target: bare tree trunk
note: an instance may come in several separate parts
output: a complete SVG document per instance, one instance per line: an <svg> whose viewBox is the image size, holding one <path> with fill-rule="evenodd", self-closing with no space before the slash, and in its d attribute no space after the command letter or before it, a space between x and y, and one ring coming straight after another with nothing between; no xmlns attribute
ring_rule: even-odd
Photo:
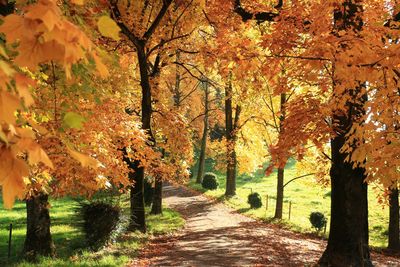
<svg viewBox="0 0 400 267"><path fill-rule="evenodd" d="M395 189L391 189L389 200L390 207L389 208L389 224L388 245L388 249L395 250L400 250L400 242L399 237L400 239L399 226L400 228L399 219L399 191L397 187Z"/></svg>
<svg viewBox="0 0 400 267"><path fill-rule="evenodd" d="M282 219L283 208L284 188L284 170L283 168L279 168L278 170L277 179L277 188L276 205L274 218L278 219Z"/></svg>
<svg viewBox="0 0 400 267"><path fill-rule="evenodd" d="M277 179L277 186L276 205L274 218L278 219L282 219L283 208L284 190L284 167L280 167L282 168L278 168ZM283 124L285 119L286 113L286 104L287 98L285 93L282 93L280 97L281 97L280 102L280 115L281 113L279 120L279 135L283 134Z"/></svg>
<svg viewBox="0 0 400 267"><path fill-rule="evenodd" d="M161 178L156 178L155 183L154 193L152 206L151 213L152 214L156 215L158 214L162 214L162 190L163 182Z"/></svg>
<svg viewBox="0 0 400 267"><path fill-rule="evenodd" d="M209 126L209 121L208 123L209 117L209 92L208 83L206 80L204 83L205 85L205 89L204 87L205 93L205 100L204 104L205 108L204 117L203 136L202 137L200 153L199 160L199 164L196 182L197 183L201 184L203 180L204 173L205 167L206 151L208 134Z"/></svg>
<svg viewBox="0 0 400 267"><path fill-rule="evenodd" d="M238 124L239 118L240 116L241 108L238 104L236 108L235 118L233 118L232 95L232 85L230 81L225 90L225 127L226 125L225 135L227 143L227 148L226 183L226 187L225 196L230 197L236 195L236 180L237 170L236 172L237 164L236 147Z"/></svg>
<svg viewBox="0 0 400 267"><path fill-rule="evenodd" d="M135 172L133 175L134 184L131 189L131 220L129 228L130 231L139 230L146 233L144 194L144 182L145 170L138 162L134 162L133 167ZM141 111L142 129L148 134L149 142L153 143L154 140L151 129L152 103L151 89L148 70L148 64L146 54L144 50L144 45L142 46L137 46L137 51L141 80L142 96Z"/></svg>
<svg viewBox="0 0 400 267"><path fill-rule="evenodd" d="M48 194L40 194L38 195L26 200L27 214L27 231L23 250L25 255L28 259L33 260L38 256L54 256L55 248L52 239L50 228L51 223L50 222L49 209Z"/></svg>

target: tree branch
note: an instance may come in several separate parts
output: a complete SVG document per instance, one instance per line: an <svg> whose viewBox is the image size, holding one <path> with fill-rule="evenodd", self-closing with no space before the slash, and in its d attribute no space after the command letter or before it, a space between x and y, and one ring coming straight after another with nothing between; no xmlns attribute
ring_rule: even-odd
<svg viewBox="0 0 400 267"><path fill-rule="evenodd" d="M112 16L115 21L121 30L121 31L136 47L140 47L141 45L139 38L137 38L125 24L122 20L121 14L116 0L112 0L114 1L110 1L111 10Z"/></svg>
<svg viewBox="0 0 400 267"><path fill-rule="evenodd" d="M158 26L162 19L163 18L172 2L172 0L164 0L163 3L162 7L155 19L151 25L148 29L144 34L142 38L143 40L147 41L152 35Z"/></svg>
<svg viewBox="0 0 400 267"><path fill-rule="evenodd" d="M234 12L241 16L243 22L247 22L249 20L255 20L259 23L265 22L266 21L273 22L278 15L279 17L279 12L276 13L272 12L262 12L252 13L244 9L241 4L241 0L234 0ZM278 4L274 7L278 10L282 8L283 4L283 0L279 0Z"/></svg>
<svg viewBox="0 0 400 267"><path fill-rule="evenodd" d="M315 175L315 173L310 173L308 174L302 175L294 178L290 180L286 183L283 185L283 189L284 188L290 183L298 179L313 175Z"/></svg>

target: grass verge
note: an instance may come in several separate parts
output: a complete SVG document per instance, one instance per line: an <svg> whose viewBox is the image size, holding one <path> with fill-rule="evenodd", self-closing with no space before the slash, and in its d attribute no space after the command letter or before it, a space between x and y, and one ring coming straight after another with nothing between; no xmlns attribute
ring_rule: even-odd
<svg viewBox="0 0 400 267"><path fill-rule="evenodd" d="M22 260L20 254L22 249L26 231L26 211L24 202L17 202L15 206L12 210L6 210L0 207L0 266L16 266L20 267L41 266L73 267L76 266L82 267L91 266L123 266L129 261L137 255L138 251L152 235L164 234L173 232L183 227L184 221L180 214L168 208L164 208L163 215L147 215L148 231L146 234L138 233L128 233L119 237L117 241L105 248L97 252L93 252L85 248L85 243L84 236L81 232L79 226L79 221L75 211L78 206L78 202L71 198L63 198L50 200L51 206L50 212L51 216L51 231L57 254L55 258L40 258L38 262L34 263L30 263ZM11 259L7 258L8 250L9 223L13 223L13 230L11 250ZM129 214L127 197L121 204L124 209L124 213Z"/></svg>
<svg viewBox="0 0 400 267"><path fill-rule="evenodd" d="M319 236L327 237L329 230L330 208L330 189L322 186L316 183L312 176L296 180L285 187L284 197L283 220L279 221L273 220L276 201L276 188L277 184L276 171L269 176L265 176L262 169L250 175L246 174L237 176L237 196L227 199L224 196L226 182L225 173L215 172L213 169L213 163L211 159L206 160L206 172L213 172L217 175L219 186L218 190L208 191L204 190L200 184L195 184L195 177L189 181L188 186L193 189L202 192L206 195L220 200L240 213L269 222L278 223L287 228L298 232L315 234L315 230L311 226L309 219L310 213L316 211L322 212L328 219L326 234L320 232ZM387 246L388 213L389 215L388 207L384 207L377 202L376 193L371 188L369 191L369 215L370 245L379 248L383 248ZM262 198L262 207L258 209L251 209L247 201L247 197L252 192L258 192ZM298 174L293 162L290 162L285 169L285 182L299 175ZM194 177L197 175L196 165L193 169ZM291 202L291 212L289 221L289 206ZM268 205L266 201L268 195Z"/></svg>

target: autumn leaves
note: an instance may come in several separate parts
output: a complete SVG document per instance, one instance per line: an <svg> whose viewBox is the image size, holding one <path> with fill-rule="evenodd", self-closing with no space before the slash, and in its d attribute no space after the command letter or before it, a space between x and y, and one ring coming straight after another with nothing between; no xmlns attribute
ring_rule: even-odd
<svg viewBox="0 0 400 267"><path fill-rule="evenodd" d="M50 169L55 168L49 157L38 142L38 138L42 139L46 135L57 135L54 130L46 129L39 125L39 120L48 120L43 117L39 119L37 115L31 113L35 101L32 95L33 88L39 88L44 80L37 79L34 73L39 70L39 65L47 63L56 64L64 68L66 79L72 79L71 69L72 65L82 61L87 62L94 60L100 77L106 77L109 73L101 61L95 47L91 41L80 29L65 18L56 2L51 0L41 0L36 3L28 5L20 4L18 13L10 14L3 18L3 22L0 26L0 32L4 34L6 43L0 46L0 127L0 155L1 159L0 166L0 184L2 188L5 207L10 208L16 196L23 197L26 189L26 184L30 183L28 178L30 169L27 163L32 166L42 163ZM90 157L68 147L69 154L83 165L95 168L99 165L97 161ZM68 118L68 114L64 117L72 128L78 123L79 118ZM28 161L22 159L27 157Z"/></svg>

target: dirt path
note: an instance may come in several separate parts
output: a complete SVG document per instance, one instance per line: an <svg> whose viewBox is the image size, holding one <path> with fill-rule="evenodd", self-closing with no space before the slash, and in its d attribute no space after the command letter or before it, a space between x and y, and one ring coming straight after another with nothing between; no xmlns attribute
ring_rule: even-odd
<svg viewBox="0 0 400 267"><path fill-rule="evenodd" d="M198 267L209 266L310 266L317 262L326 245L324 241L288 231L271 224L265 224L236 213L231 209L222 204L214 202L203 196L182 187L176 188L167 185L164 190L165 202L168 206L180 212L186 220L185 229L173 236L162 236L154 238L146 248L141 253L138 260L132 262L131 266L194 266ZM372 257L376 266L400 266L400 259L381 255L374 253Z"/></svg>

